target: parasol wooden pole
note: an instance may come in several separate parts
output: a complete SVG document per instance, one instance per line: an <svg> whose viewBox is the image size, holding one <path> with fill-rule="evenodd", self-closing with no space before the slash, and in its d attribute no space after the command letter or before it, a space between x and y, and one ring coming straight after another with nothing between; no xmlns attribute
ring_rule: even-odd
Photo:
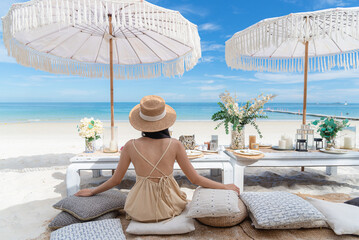
<svg viewBox="0 0 359 240"><path fill-rule="evenodd" d="M309 43L307 40L305 43L305 55L304 72L304 86L303 103L303 117L302 121L303 125L306 124L306 120L307 104L307 87L308 69L308 47Z"/></svg>
<svg viewBox="0 0 359 240"><path fill-rule="evenodd" d="M303 103L303 113L302 124L304 125L306 124L306 120L307 102L307 87L308 69L308 47L309 43L307 40L305 43L305 51L304 74L304 86ZM304 167L301 167L301 171L304 171Z"/></svg>
<svg viewBox="0 0 359 240"><path fill-rule="evenodd" d="M108 14L109 22L109 33L111 36L110 40L109 38L110 63L110 86L111 104L111 128L115 127L114 126L114 99L113 81L113 49L112 30L113 32L112 25L112 14ZM112 135L112 140L113 138L113 133Z"/></svg>

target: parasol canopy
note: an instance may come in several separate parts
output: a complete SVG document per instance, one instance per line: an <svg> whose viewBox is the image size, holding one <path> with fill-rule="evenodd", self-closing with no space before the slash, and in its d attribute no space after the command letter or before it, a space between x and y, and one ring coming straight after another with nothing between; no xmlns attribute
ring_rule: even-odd
<svg viewBox="0 0 359 240"><path fill-rule="evenodd" d="M166 9L144 1L136 0L34 0L25 3L13 4L6 16L2 18L3 22L3 39L9 54L20 64L53 73L78 75L97 78L110 76L110 40L113 40L113 74L115 79L149 78L163 76L169 77L180 75L194 67L201 56L200 41L197 26L185 19L179 12Z"/></svg>
<svg viewBox="0 0 359 240"><path fill-rule="evenodd" d="M25 3L13 4L6 16L2 18L3 24L3 39L9 55L13 56L19 64L52 73L77 75L96 78L105 77L110 77L111 114L111 149L117 150L113 140L115 135L114 128L114 110L113 79L126 79L149 78L162 76L169 77L180 75L194 67L201 56L200 40L197 27L182 16L179 12L166 9L141 0L33 0Z"/></svg>
<svg viewBox="0 0 359 240"><path fill-rule="evenodd" d="M353 8L342 8L330 9L312 12L294 13L285 16L267 19L261 21L249 27L242 31L235 33L226 43L226 62L229 67L236 69L275 72L304 72L303 122L305 124L307 84L307 73L318 71L322 72L337 68L342 68L347 69L359 67L359 7Z"/></svg>

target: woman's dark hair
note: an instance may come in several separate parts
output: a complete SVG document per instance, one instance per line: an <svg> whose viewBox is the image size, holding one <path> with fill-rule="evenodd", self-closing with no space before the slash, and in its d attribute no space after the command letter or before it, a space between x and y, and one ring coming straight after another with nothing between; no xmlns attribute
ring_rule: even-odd
<svg viewBox="0 0 359 240"><path fill-rule="evenodd" d="M154 139L171 138L170 134L168 129L164 129L166 130L163 130L155 132L142 132L142 136L144 137L148 137Z"/></svg>

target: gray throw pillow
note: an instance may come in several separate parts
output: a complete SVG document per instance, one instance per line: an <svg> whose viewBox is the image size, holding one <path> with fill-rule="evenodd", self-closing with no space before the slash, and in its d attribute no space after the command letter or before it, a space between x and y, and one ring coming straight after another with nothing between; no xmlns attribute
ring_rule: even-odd
<svg viewBox="0 0 359 240"><path fill-rule="evenodd" d="M327 227L324 215L320 212L311 204L305 200L293 194L286 192L245 192L240 194L240 197L250 211L250 217L256 228L261 229L293 229L306 228Z"/></svg>
<svg viewBox="0 0 359 240"><path fill-rule="evenodd" d="M61 200L57 203L52 206L56 209L68 212L69 213L80 220L85 221L91 220L100 216L106 213L116 210L123 209L126 200L127 194L116 190L108 190L108 191L101 193L95 195L90 197L78 197L73 195Z"/></svg>
<svg viewBox="0 0 359 240"><path fill-rule="evenodd" d="M94 221L74 224L64 227L53 232L51 234L50 240L124 240L126 239L122 229L122 227L120 219L106 219L108 220Z"/></svg>
<svg viewBox="0 0 359 240"><path fill-rule="evenodd" d="M359 197L352 199L345 202L346 204L355 205L353 206L358 206L359 208Z"/></svg>
<svg viewBox="0 0 359 240"><path fill-rule="evenodd" d="M48 226L51 230L54 230L63 227L73 224L78 223L82 223L85 221L80 220L68 213L64 211L62 211L54 218ZM91 221L95 221L108 219L112 219L117 217L118 215L118 211L113 211L108 213L107 213L97 218L90 220Z"/></svg>

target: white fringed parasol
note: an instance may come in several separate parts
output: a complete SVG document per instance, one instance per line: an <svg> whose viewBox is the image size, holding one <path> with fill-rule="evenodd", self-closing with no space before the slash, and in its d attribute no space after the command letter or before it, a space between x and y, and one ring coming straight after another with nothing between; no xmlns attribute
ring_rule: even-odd
<svg viewBox="0 0 359 240"><path fill-rule="evenodd" d="M188 21L177 11L168 10L140 0L33 0L25 3L13 4L6 16L2 18L3 22L3 39L9 54L20 64L53 73L77 75L96 78L105 77L111 77L111 126L114 126L113 107L113 79L125 79L150 78L162 76L171 77L177 75L181 75L195 66L201 56L200 38L198 33L197 26Z"/></svg>
<svg viewBox="0 0 359 240"><path fill-rule="evenodd" d="M226 62L229 67L236 69L276 72L300 72L304 71L304 92L303 115L303 125L306 121L307 81L307 75L308 71L328 71L334 68L342 68L346 69L355 68L359 68L359 7L355 8L341 8L324 10L312 12L296 13L285 16L263 20L253 25L242 31L238 32L230 39L226 43Z"/></svg>

